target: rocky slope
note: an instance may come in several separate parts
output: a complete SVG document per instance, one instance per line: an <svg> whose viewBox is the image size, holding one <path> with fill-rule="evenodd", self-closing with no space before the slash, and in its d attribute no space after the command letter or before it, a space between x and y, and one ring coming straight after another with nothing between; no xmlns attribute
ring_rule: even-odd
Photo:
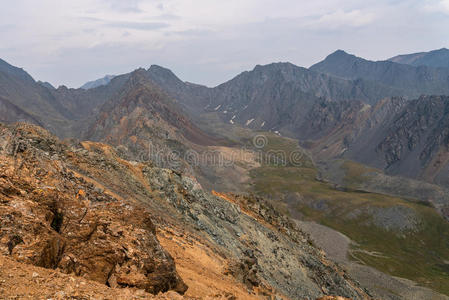
<svg viewBox="0 0 449 300"><path fill-rule="evenodd" d="M434 207L444 217L449 221L449 190L442 186L412 179L402 176L391 176L386 174L379 169L369 168L351 161L347 161L342 159L337 159L319 163L320 177L341 187L347 188L351 190L356 190L395 196L404 198L412 202L422 203ZM355 173L352 177L350 173Z"/></svg>
<svg viewBox="0 0 449 300"><path fill-rule="evenodd" d="M1 115L0 121L6 123L13 123L18 121L27 122L34 124L41 125L42 127L42 124L36 117L22 109L5 98L0 97L0 117Z"/></svg>
<svg viewBox="0 0 449 300"><path fill-rule="evenodd" d="M376 152L384 154L386 165L386 169L393 173L415 173L417 169L421 171L419 175L425 175L442 180L446 177L447 151L449 144L449 125L447 115L449 112L449 97L424 97L408 102L402 111L394 118L393 123L388 129L383 139L376 148Z"/></svg>
<svg viewBox="0 0 449 300"><path fill-rule="evenodd" d="M427 66L437 68L449 68L449 49L445 48L440 49L427 52L422 52L410 54L398 55L387 60L398 63L411 65L416 66Z"/></svg>
<svg viewBox="0 0 449 300"><path fill-rule="evenodd" d="M65 273L70 273L114 287L136 287L155 294L172 289L182 293L188 288L177 275L173 259L160 245L155 235L155 227L144 209L135 206L128 206L127 203L103 192L101 188L93 186L67 169L59 160L64 153L63 147L53 138L39 128L27 127L16 128L11 131L2 127L1 194L2 201L1 252L21 262L52 269L57 269Z"/></svg>
<svg viewBox="0 0 449 300"><path fill-rule="evenodd" d="M0 59L0 102L2 107L2 111L0 118L3 122L10 122L25 121L50 127L56 127L56 124L62 125L65 118L64 115L66 112L62 106L56 101L47 88L35 82L33 78L22 69L10 65L4 61Z"/></svg>
<svg viewBox="0 0 449 300"><path fill-rule="evenodd" d="M2 126L0 131L1 159L1 215L0 248L3 255L20 262L57 270L115 287L127 287L143 289L151 293L172 289L192 298L199 290L211 297L224 297L227 285L233 287L227 297L244 294L247 299L269 297L316 299L324 295L337 295L358 299L368 299L368 294L341 269L325 257L324 253L310 243L307 236L288 220L258 198L207 194L194 179L170 170L154 167L147 163L134 163L121 159L111 146L90 142L63 144L39 127L21 124L13 127ZM210 260L218 263L217 281L209 291L198 287L208 276L208 268L198 269L201 259L193 254L207 252ZM178 263L159 243L156 234L179 259L193 256L198 262L193 268L181 260L182 270L181 277L175 267Z"/></svg>
<svg viewBox="0 0 449 300"><path fill-rule="evenodd" d="M308 115L308 120L298 135L306 146L314 152L317 158L324 160L331 158L340 157L351 159L380 169L391 175L399 175L428 181L447 186L448 162L447 158L448 140L446 136L449 126L446 121L448 110L449 98L444 96L430 96L408 101L403 98L391 98L383 100L373 107L353 102L349 104L334 102L319 106ZM303 135L308 132L312 134Z"/></svg>
<svg viewBox="0 0 449 300"><path fill-rule="evenodd" d="M119 94L109 100L109 101L99 108L99 113L96 119L86 132L85 138L92 140L101 140L116 145L130 145L124 140L136 138L134 142L147 142L156 138L161 139L171 138L180 142L187 140L197 144L204 144L213 143L213 138L206 135L192 123L182 112L178 107L176 102L166 94L148 78L144 68L131 73L128 80L122 88Z"/></svg>
<svg viewBox="0 0 449 300"><path fill-rule="evenodd" d="M166 167L193 174L199 166L195 162L189 163L188 159L193 156L193 160L203 151L207 151L207 146L217 145L221 140L205 133L194 124L173 98L169 96L163 91L149 78L144 68L131 73L119 93L99 108L98 115L90 121L82 139L104 142L116 146L120 146L120 151L124 157L138 161L151 161L158 166Z"/></svg>

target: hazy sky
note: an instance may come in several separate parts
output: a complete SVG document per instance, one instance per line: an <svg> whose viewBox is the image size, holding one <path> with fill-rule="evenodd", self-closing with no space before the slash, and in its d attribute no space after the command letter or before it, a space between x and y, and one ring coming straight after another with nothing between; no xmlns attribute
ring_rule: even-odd
<svg viewBox="0 0 449 300"><path fill-rule="evenodd" d="M16 0L3 3L0 13L0 58L25 69L37 80L48 81L56 86L64 84L70 87L77 87L89 80L96 79L107 74L118 74L128 72L138 67L148 68L152 63L171 68L181 79L212 86L225 81L242 71L252 69L255 65L281 61L289 61L295 64L307 67L339 48L369 59L380 60L399 54L449 47L449 0L356 0L305 1L301 0L66 0Z"/></svg>

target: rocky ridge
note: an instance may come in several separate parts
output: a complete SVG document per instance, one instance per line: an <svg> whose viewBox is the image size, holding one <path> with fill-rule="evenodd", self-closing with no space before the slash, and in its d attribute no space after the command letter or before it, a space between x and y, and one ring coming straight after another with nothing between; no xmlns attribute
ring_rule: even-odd
<svg viewBox="0 0 449 300"><path fill-rule="evenodd" d="M387 60L394 62L416 66L426 66L438 68L449 68L449 51L446 47L441 49L435 50L427 52L421 52L417 53L400 55L393 57Z"/></svg>
<svg viewBox="0 0 449 300"><path fill-rule="evenodd" d="M116 76L114 75L105 75L104 77L99 79L87 82L80 87L82 89L90 89L105 85L106 85Z"/></svg>
<svg viewBox="0 0 449 300"><path fill-rule="evenodd" d="M328 56L322 61L310 67L311 70L351 80L361 79L379 83L391 88L397 89L400 93L392 96L405 96L411 98L416 98L422 95L445 95L449 94L448 81L449 69L445 68L436 68L425 66L415 66L397 63L390 61L371 61L349 54L342 50L338 50Z"/></svg>

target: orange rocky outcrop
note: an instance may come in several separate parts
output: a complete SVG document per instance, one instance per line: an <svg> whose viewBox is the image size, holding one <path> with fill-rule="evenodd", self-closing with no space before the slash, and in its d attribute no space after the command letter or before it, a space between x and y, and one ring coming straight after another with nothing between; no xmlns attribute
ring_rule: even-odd
<svg viewBox="0 0 449 300"><path fill-rule="evenodd" d="M21 262L52 269L57 269L65 273L72 274L102 283L112 287L135 287L154 294L163 291L174 290L183 294L188 288L177 274L173 259L168 252L163 249L156 237L155 227L149 216L142 207L119 200L66 169L64 163L34 149L32 139L20 138L24 130L34 130L30 126L16 130L5 140L0 155L0 224L0 253L11 257ZM49 139L46 146L51 153L56 145L51 143Z"/></svg>

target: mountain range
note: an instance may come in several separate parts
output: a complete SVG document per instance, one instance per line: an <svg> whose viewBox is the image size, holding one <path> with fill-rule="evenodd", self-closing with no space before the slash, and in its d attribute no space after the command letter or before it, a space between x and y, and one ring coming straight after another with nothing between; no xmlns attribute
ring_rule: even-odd
<svg viewBox="0 0 449 300"><path fill-rule="evenodd" d="M445 104L447 100L443 95L449 95L449 69L407 65L390 61L369 61L338 50L307 70L289 63L278 63L256 67L214 88L183 82L169 70L155 65L146 70L140 69L130 73L108 78L110 83L87 89L70 89L62 86L55 89L37 82L24 71L1 61L0 67L0 92L1 109L0 122L28 121L47 128L62 138L82 138L134 145L123 141L133 137L148 138L152 136L162 141L165 135L199 144L215 144L209 126L201 126L202 115L214 113L222 123L234 124L255 130L276 132L281 135L298 139L318 157L325 159L343 157L357 161L383 170L389 174L406 176L448 186L446 150L448 146ZM136 128L150 128L147 134L142 135L135 132ZM435 52L444 56L444 49Z"/></svg>
<svg viewBox="0 0 449 300"><path fill-rule="evenodd" d="M361 79L378 82L390 87L393 87L401 90L400 96L407 96L411 98L415 98L421 95L440 95L447 94L449 89L449 69L445 68L435 68L422 65L417 66L398 63L390 61L369 61L349 54L343 51L339 50L330 55L324 60L310 67L310 69L316 71L352 80Z"/></svg>
<svg viewBox="0 0 449 300"><path fill-rule="evenodd" d="M214 88L182 81L171 70L155 65L89 82L77 89L36 81L25 71L0 60L0 122L9 125L1 125L0 153L8 163L0 167L13 168L18 160L27 166L23 182L11 175L6 180L19 191L4 189L5 203L17 200L24 186L40 189L39 184L56 184L68 194L76 189L90 192L85 198L95 202L107 190L107 201L134 206L134 200L153 211L160 211L166 221L154 216L155 223L166 231L189 224L194 226L178 237L182 243L190 243L183 234L200 236L197 241L221 253L229 266L227 273L253 291L263 291L271 296L284 295L291 299L337 295L360 299L370 299L372 294L387 299L398 299L375 283L355 272L356 281L317 253L314 245L282 217L282 212L296 218L322 223L349 236L360 249L351 253L359 262L395 276L408 278L442 293L448 294L447 252L449 245L433 234L437 227L443 237L449 232L449 60L447 48L434 51L397 56L385 61L370 61L339 50L307 69L290 63L259 65ZM89 261L70 240L69 232L62 233L49 228L48 239L66 245L71 257L83 261L76 268L57 255L58 249L40 258L27 257L24 261L38 266L58 268L66 273L74 272L110 286L139 287L153 293L171 289L184 294L192 279L185 284L174 268L174 263L155 241L152 246L158 254L155 261L119 260L108 272L104 271L111 258L95 270L81 267ZM282 168L262 160L276 151L301 154L299 165L285 164ZM168 277L155 286L141 278L153 273L136 271L132 265L157 265L157 273L167 267ZM423 242L419 246L410 241L401 256L388 247L379 249L378 236L385 236L393 246L406 237ZM37 183L31 180L33 174L41 174L44 164L52 164L54 172ZM69 207L83 205L77 196L70 196L60 209L70 215ZM136 225L150 238L155 234L139 214ZM52 215L51 228L59 215L51 204L45 204L44 214ZM422 247L433 247L434 255L418 261ZM388 268L383 258L372 254L381 251L396 259ZM242 234L242 229L264 232L260 240ZM123 225L123 220L105 207L96 212L106 211L114 221ZM114 240L115 245L104 248L127 247L106 231L108 241ZM279 239L283 247L273 250L257 243L270 244ZM303 271L297 272L295 254L308 256L300 264ZM235 159L233 166L223 167L223 157ZM404 265L415 259L419 272ZM260 148L254 139L262 135L265 148ZM88 214L89 222L96 225L101 220ZM244 158L233 156L238 149L244 152ZM283 267L274 270L270 267L280 261ZM16 259L25 250L17 246ZM372 290L360 288L358 280ZM131 238L135 233L131 229L125 235ZM277 261L278 250L285 258ZM33 157L39 157L39 163L33 164ZM134 279L123 270L128 267ZM218 157L220 164L209 164ZM23 196L31 203L37 199ZM69 223L72 231L79 225ZM344 260L352 270L357 268ZM34 124L10 125L17 122ZM294 288L288 283L296 279ZM206 163L197 160L206 156ZM428 296L429 291L418 290Z"/></svg>
<svg viewBox="0 0 449 300"><path fill-rule="evenodd" d="M425 66L437 68L449 68L449 49L445 48L440 49L427 52L412 53L414 54L399 55L391 58L388 61L416 66Z"/></svg>

